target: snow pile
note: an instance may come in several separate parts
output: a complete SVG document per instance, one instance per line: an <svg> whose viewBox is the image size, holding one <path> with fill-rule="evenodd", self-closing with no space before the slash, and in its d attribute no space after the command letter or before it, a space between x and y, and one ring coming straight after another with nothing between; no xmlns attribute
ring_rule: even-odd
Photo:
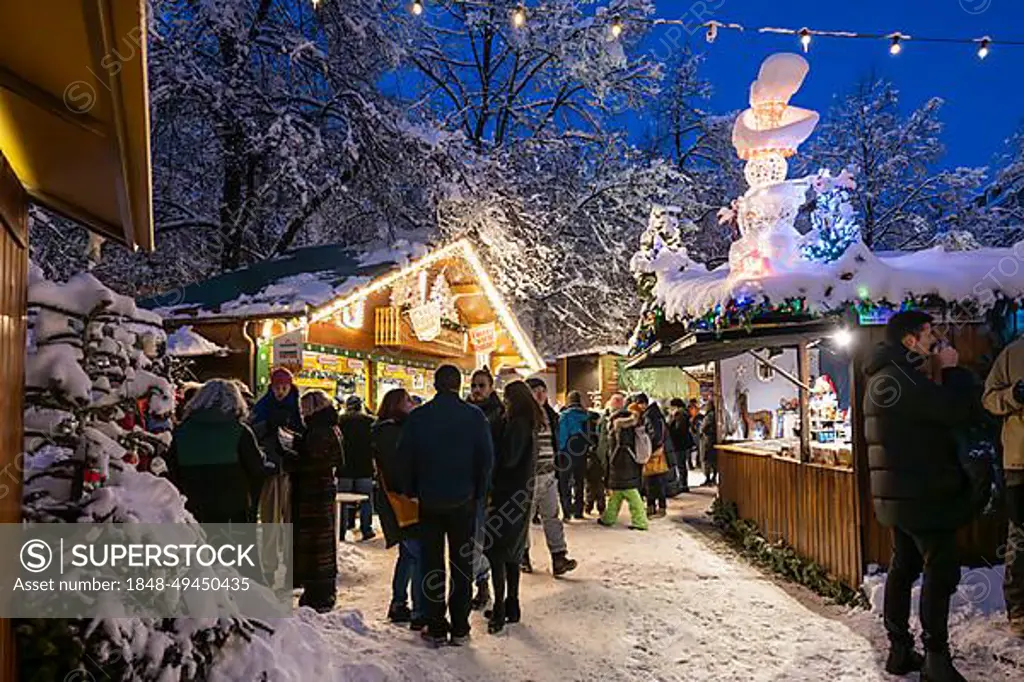
<svg viewBox="0 0 1024 682"><path fill-rule="evenodd" d="M167 337L167 353L179 357L190 357L222 354L228 350L214 343L193 330L192 326L187 325L177 329Z"/></svg>
<svg viewBox="0 0 1024 682"><path fill-rule="evenodd" d="M272 672L274 682L381 682L396 680L435 680L440 681L464 679L453 674L445 658L432 650L396 639L391 633L374 630L365 624L362 613L358 611L335 611L321 616L307 608L301 608L293 618L273 622L274 635L259 634L248 644L237 642L223 649L223 658L213 667L209 678L210 682L238 682L244 680L258 680L265 671Z"/></svg>
<svg viewBox="0 0 1024 682"><path fill-rule="evenodd" d="M961 579L957 591L950 600L950 641L957 654L978 660L991 659L1024 669L1024 649L1019 638L1013 635L1006 627L1005 603L1003 596L1003 565L990 568L961 568ZM886 573L875 572L866 576L861 589L868 597L873 615L880 619L883 613ZM919 578L913 588L911 625L916 628L918 624L919 602L922 582Z"/></svg>
<svg viewBox="0 0 1024 682"><path fill-rule="evenodd" d="M638 265L657 277L653 292L656 303L664 307L666 320L679 320L702 316L718 305L725 306L730 300L765 297L776 303L791 298L803 298L812 312L821 313L839 310L858 299L898 304L909 297L937 296L947 301L972 301L986 309L1002 297L1015 299L1024 296L1024 241L1011 247L948 251L942 246L909 253L873 253L861 242L855 242L838 260L828 263L799 260L788 271L769 274L755 280L743 280L733 277L727 264L711 270L689 259L685 254L664 249L648 262Z"/></svg>

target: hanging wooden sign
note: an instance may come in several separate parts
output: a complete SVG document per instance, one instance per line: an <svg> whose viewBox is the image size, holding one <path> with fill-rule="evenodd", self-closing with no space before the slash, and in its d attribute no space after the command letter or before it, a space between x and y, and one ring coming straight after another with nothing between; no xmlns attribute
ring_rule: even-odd
<svg viewBox="0 0 1024 682"><path fill-rule="evenodd" d="M409 312L410 321L413 332L420 341L427 342L434 341L441 333L441 309L437 301L431 301L413 308Z"/></svg>
<svg viewBox="0 0 1024 682"><path fill-rule="evenodd" d="M303 368L303 346L305 342L305 328L300 329L275 337L273 344L273 365L298 370Z"/></svg>
<svg viewBox="0 0 1024 682"><path fill-rule="evenodd" d="M496 335L497 337L495 322L471 326L469 332L469 341L470 349L477 353L488 353L493 351L496 347Z"/></svg>

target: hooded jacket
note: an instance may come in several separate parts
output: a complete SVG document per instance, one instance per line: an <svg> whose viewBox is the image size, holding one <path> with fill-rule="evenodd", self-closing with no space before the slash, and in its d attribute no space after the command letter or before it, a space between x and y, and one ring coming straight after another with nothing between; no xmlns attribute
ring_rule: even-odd
<svg viewBox="0 0 1024 682"><path fill-rule="evenodd" d="M560 452L568 453L573 456L582 457L587 455L591 446L590 426L591 414L580 405L571 405L560 411L558 423L558 447Z"/></svg>
<svg viewBox="0 0 1024 682"><path fill-rule="evenodd" d="M505 410L504 405L496 392L492 391L488 398L481 402L470 402L484 412L491 430L492 439L496 452L502 439L502 431L504 423Z"/></svg>
<svg viewBox="0 0 1024 682"><path fill-rule="evenodd" d="M876 516L882 525L898 527L913 531L953 530L970 520L970 495L965 474L959 462L957 450L957 432L981 416L976 393L970 389L971 373L956 367L944 369L940 386L918 370L926 359L903 348L882 343L876 350L866 369L867 379L863 408L871 488Z"/></svg>
<svg viewBox="0 0 1024 682"><path fill-rule="evenodd" d="M1014 387L1017 381L1024 380L1024 338L1015 341L1004 348L995 361L986 380L983 398L983 406L993 415L1004 418L1002 427L1003 465L1007 471L1019 471L1024 473L1024 405L1014 397Z"/></svg>
<svg viewBox="0 0 1024 682"><path fill-rule="evenodd" d="M634 460L635 436L635 428L642 423L641 418L624 409L613 414L609 419L610 430L609 439L610 460L609 465L608 486L610 490L617 491L641 488L642 483L642 466Z"/></svg>

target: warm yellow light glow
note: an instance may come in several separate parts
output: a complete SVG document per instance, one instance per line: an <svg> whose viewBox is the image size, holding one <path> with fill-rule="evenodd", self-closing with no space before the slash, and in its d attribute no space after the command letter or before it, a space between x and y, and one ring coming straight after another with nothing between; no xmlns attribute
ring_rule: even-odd
<svg viewBox="0 0 1024 682"><path fill-rule="evenodd" d="M613 39L619 38L623 32L624 29L622 21L619 16L615 16L612 21L610 28L610 33Z"/></svg>
<svg viewBox="0 0 1024 682"><path fill-rule="evenodd" d="M380 278L366 286L336 300L312 312L308 320L310 324L330 317L356 302L365 299L371 294L389 287L397 281L420 271L424 271L432 265L453 255L461 254L470 265L489 302L496 312L501 323L511 337L518 352L532 371L541 371L545 365L533 345L527 338L501 296L472 245L468 240L462 239L432 252L403 268Z"/></svg>
<svg viewBox="0 0 1024 682"><path fill-rule="evenodd" d="M519 6L513 11L512 18L512 23L516 28L520 28L525 25L526 21L526 12L524 6Z"/></svg>
<svg viewBox="0 0 1024 682"><path fill-rule="evenodd" d="M411 11L413 14L418 16L422 14L424 10L421 0L414 0L411 7Z"/></svg>
<svg viewBox="0 0 1024 682"><path fill-rule="evenodd" d="M800 30L800 42L805 53L808 52L812 37L808 29L805 28Z"/></svg>
<svg viewBox="0 0 1024 682"><path fill-rule="evenodd" d="M902 51L902 47L899 36L893 36L891 40L891 44L889 50L891 55L898 55Z"/></svg>
<svg viewBox="0 0 1024 682"><path fill-rule="evenodd" d="M986 38L982 38L980 42L979 48L977 52L977 56L981 59L985 59L988 55L990 50L989 47L990 43L990 39Z"/></svg>

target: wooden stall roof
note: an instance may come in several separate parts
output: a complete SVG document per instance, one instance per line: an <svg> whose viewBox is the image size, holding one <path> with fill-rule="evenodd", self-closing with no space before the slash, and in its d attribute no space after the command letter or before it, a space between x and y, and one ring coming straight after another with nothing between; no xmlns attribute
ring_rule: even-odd
<svg viewBox="0 0 1024 682"><path fill-rule="evenodd" d="M401 248L372 250L340 244L318 245L290 250L278 258L261 262L179 289L141 300L140 306L158 311L171 324L287 318L300 318L306 326L327 320L348 306L382 293L402 278L419 269L442 267L450 274L449 283L460 298L458 306L468 325L495 321L526 365L535 372L545 366L536 349L501 296L472 245L465 239L429 251L423 246L405 245Z"/></svg>
<svg viewBox="0 0 1024 682"><path fill-rule="evenodd" d="M719 332L709 331L693 331L671 339L666 339L657 342L645 351L629 360L626 365L627 370L660 367L702 365L712 361L725 359L750 351L765 348L789 346L819 338L836 330L840 325L840 320L834 317L826 317L795 322L753 326L750 331L743 328L732 329Z"/></svg>
<svg viewBox="0 0 1024 682"><path fill-rule="evenodd" d="M0 3L0 25L4 30L0 46L0 148L32 200L80 222L101 235L133 247L153 249L148 89L146 63L146 0L48 0L44 3L8 1Z"/></svg>

